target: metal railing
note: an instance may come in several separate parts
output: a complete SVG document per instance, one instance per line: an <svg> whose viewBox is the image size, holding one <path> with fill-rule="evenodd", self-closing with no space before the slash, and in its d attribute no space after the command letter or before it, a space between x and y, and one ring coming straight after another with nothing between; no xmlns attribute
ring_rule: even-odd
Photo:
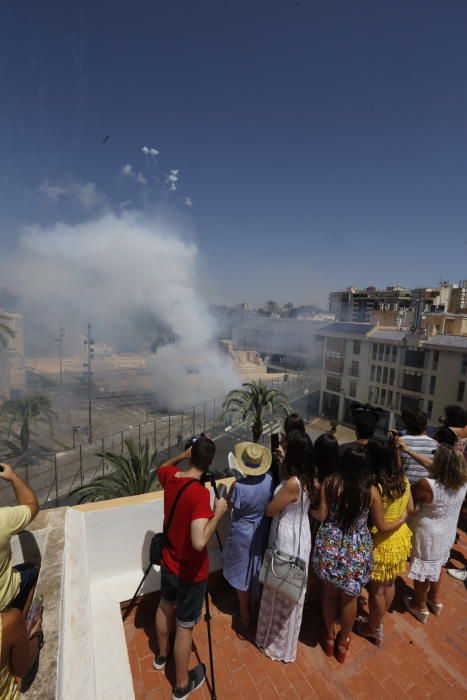
<svg viewBox="0 0 467 700"><path fill-rule="evenodd" d="M184 444L189 437L205 432L214 438L225 432L230 432L242 426L242 420L222 416L223 412L222 406L225 397L220 397L193 406L188 410L156 418L125 429L95 438L92 443L83 443L72 449L57 453L34 464L15 469L31 486L37 494L41 505L58 505L65 502L73 489L90 481L99 474L106 474L110 469L107 461L98 454L109 451L120 453L125 451L125 440L133 439L140 448L148 441L151 450L156 450L158 464L182 449ZM303 373L289 373L285 378L273 378L266 382L270 388L275 388L285 393L291 402L303 398L312 390L319 388L314 376ZM15 502L13 494L7 484L0 484L0 505L9 505Z"/></svg>

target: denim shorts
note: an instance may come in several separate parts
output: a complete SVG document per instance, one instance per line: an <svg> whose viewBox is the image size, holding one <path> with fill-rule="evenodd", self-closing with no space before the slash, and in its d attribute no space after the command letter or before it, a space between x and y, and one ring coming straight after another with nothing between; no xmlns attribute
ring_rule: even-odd
<svg viewBox="0 0 467 700"><path fill-rule="evenodd" d="M24 563L15 566L12 568L20 574L20 586L18 594L11 603L9 607L13 607L18 609L23 610L28 597L31 590L34 586L37 580L39 571L37 567L33 564Z"/></svg>
<svg viewBox="0 0 467 700"><path fill-rule="evenodd" d="M194 583L184 581L174 574L170 573L163 565L161 568L161 601L169 605L176 605L176 622L180 627L191 628L195 626L201 616L203 604L207 590L207 578L203 581Z"/></svg>

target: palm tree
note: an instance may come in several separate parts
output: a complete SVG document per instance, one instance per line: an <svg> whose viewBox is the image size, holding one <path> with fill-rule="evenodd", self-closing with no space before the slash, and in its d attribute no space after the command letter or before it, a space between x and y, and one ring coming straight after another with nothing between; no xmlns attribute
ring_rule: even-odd
<svg viewBox="0 0 467 700"><path fill-rule="evenodd" d="M7 337L12 338L15 336L15 333L8 324L11 320L11 316L3 312L0 312L0 345L5 349L7 345Z"/></svg>
<svg viewBox="0 0 467 700"><path fill-rule="evenodd" d="M242 420L250 422L254 442L258 442L263 432L263 422L268 417L284 417L293 411L286 395L275 389L270 389L262 380L242 383L242 389L230 391L223 403L223 417L228 413L240 416Z"/></svg>
<svg viewBox="0 0 467 700"><path fill-rule="evenodd" d="M41 395L34 395L6 401L0 409L1 413L9 418L8 436L14 423L18 423L21 425L19 438L22 452L27 452L30 445L30 426L31 422L36 423L40 421L48 423L50 429L50 433L53 434L53 421L56 415L52 408L51 402L49 398Z"/></svg>
<svg viewBox="0 0 467 700"><path fill-rule="evenodd" d="M269 316L276 315L280 314L280 307L278 303L272 300L268 300L264 305L264 309Z"/></svg>
<svg viewBox="0 0 467 700"><path fill-rule="evenodd" d="M286 317L291 317L293 311L295 307L294 306L291 302L286 302L283 306L281 310L281 316Z"/></svg>
<svg viewBox="0 0 467 700"><path fill-rule="evenodd" d="M150 451L148 439L141 449L134 439L126 439L125 444L128 455L115 453L107 451L97 455L111 465L112 470L107 474L96 477L92 481L73 490L70 495L78 495L78 503L99 501L148 493L156 490L157 474L155 469L156 451Z"/></svg>

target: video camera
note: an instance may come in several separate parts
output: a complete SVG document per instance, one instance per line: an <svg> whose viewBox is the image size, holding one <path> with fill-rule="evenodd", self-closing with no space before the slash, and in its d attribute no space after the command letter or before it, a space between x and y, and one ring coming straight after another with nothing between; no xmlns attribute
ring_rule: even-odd
<svg viewBox="0 0 467 700"><path fill-rule="evenodd" d="M353 402L350 406L350 410L353 418L355 419L356 416L364 414L368 414L372 415L378 422L382 415L384 413L382 409L372 406L368 403L364 404L357 402Z"/></svg>

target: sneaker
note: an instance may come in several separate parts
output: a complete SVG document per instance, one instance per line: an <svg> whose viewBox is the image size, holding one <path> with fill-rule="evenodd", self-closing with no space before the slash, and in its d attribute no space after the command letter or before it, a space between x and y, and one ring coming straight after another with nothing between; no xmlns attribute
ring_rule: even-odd
<svg viewBox="0 0 467 700"><path fill-rule="evenodd" d="M153 661L153 665L154 669L160 671L164 669L167 662L168 657L170 653L170 647L169 645L166 656L162 656L159 652L155 655L155 657Z"/></svg>
<svg viewBox="0 0 467 700"><path fill-rule="evenodd" d="M448 569L448 574L456 579L460 581L466 581L467 579L467 568L461 569L451 568L453 569Z"/></svg>
<svg viewBox="0 0 467 700"><path fill-rule="evenodd" d="M189 695L197 689L204 683L206 676L206 668L204 664L199 664L188 672L188 685L184 688L180 688L176 686L173 689L172 700L184 700L189 697Z"/></svg>

